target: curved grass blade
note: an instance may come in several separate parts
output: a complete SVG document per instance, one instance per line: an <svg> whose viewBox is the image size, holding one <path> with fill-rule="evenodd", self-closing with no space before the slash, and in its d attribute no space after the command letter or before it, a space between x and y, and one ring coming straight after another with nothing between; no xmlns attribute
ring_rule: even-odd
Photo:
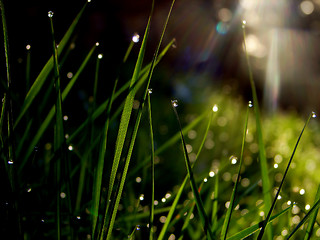
<svg viewBox="0 0 320 240"><path fill-rule="evenodd" d="M294 234L308 219L312 214L312 213L317 212L320 206L320 198L313 206L309 211L299 223L295 228L290 234L287 239L287 240L291 238Z"/></svg>
<svg viewBox="0 0 320 240"><path fill-rule="evenodd" d="M41 71L34 82L26 96L23 104L21 108L20 113L15 122L14 127L15 128L18 124L30 106L34 99L41 89L46 80L53 68L54 67L53 62L53 57L51 57ZM87 1L83 7L78 14L63 37L59 44L58 53L58 57L61 54L72 35L87 5Z"/></svg>
<svg viewBox="0 0 320 240"><path fill-rule="evenodd" d="M300 141L303 133L313 114L314 113L311 113L304 126L299 136L295 146L292 154L288 163L284 174L273 201L263 225L261 229L257 239L262 239L262 237L266 228L268 220L270 217L274 208L279 195L283 184L290 167L292 161L297 148Z"/></svg>
<svg viewBox="0 0 320 240"><path fill-rule="evenodd" d="M240 240L246 238L251 235L258 231L262 226L263 222L264 221L259 222L259 223L249 227L239 232L228 238L226 239L229 240ZM279 213L273 216L269 219L269 222L271 222L278 218L287 212L293 207L291 206L290 206Z"/></svg>
<svg viewBox="0 0 320 240"><path fill-rule="evenodd" d="M312 235L313 230L316 220L318 212L318 210L314 210L316 211L312 214L311 219L308 224L306 231L305 238L304 236L304 240L310 240ZM315 204L320 198L320 186L319 184L315 199Z"/></svg>
<svg viewBox="0 0 320 240"><path fill-rule="evenodd" d="M182 184L181 184L179 189L176 195L172 205L168 214L167 215L166 220L163 226L159 235L158 240L162 240L168 230L169 223L170 223L179 201L185 186L189 178L188 175L184 178L184 180ZM209 131L213 116L213 112L211 111L210 117L208 122L206 130L203 138L196 156L195 161L193 164L192 169L199 156L203 147ZM177 136L180 137L180 133L178 131ZM177 141L172 141L168 140L173 143L172 144L176 142ZM183 130L183 134L188 131L184 131L185 129ZM160 148L158 150L162 148L160 146ZM168 142L167 140L166 144Z"/></svg>
<svg viewBox="0 0 320 240"><path fill-rule="evenodd" d="M247 129L248 121L249 110L249 106L248 105L245 121L244 131L243 133L242 144L240 158L239 168L236 182L235 183L232 193L229 207L227 211L223 226L222 225L221 238L222 239L226 240L228 228L230 223L232 212L235 205L235 199L237 191L239 180L240 182L240 177L241 169L243 161L243 156L245 141Z"/></svg>
<svg viewBox="0 0 320 240"><path fill-rule="evenodd" d="M259 152L259 156L261 172L262 180L263 195L263 199L265 204L265 212L266 212L270 209L271 205L271 195L270 193L271 189L270 180L268 176L268 168L265 149L263 141L263 137L261 123L260 113L258 99L252 71L246 46L246 41L245 24L243 24L243 35L245 52L248 69L249 75L249 77L252 93L254 110L256 122L256 128L258 140ZM268 231L268 240L272 240L273 233L272 232L272 228L270 227Z"/></svg>
<svg viewBox="0 0 320 240"><path fill-rule="evenodd" d="M190 180L190 183L193 194L194 195L196 204L199 214L203 229L208 239L214 239L214 237L211 230L212 228L208 217L205 211L196 183L194 178L192 169L191 164L189 159L185 141L182 131L182 129L178 113L177 112L175 102L173 101L172 103L173 109L177 119L179 127L182 145L183 149L188 176Z"/></svg>
<svg viewBox="0 0 320 240"><path fill-rule="evenodd" d="M19 171L21 171L31 155L34 148L38 143L51 122L55 114L55 106L53 106L50 110L47 116L44 121L43 121L36 134L31 142L27 151L24 155L24 157L21 162L19 167ZM65 99L77 80L89 61L96 47L95 45L90 51L84 60L76 73L66 87L62 93L62 101L66 100Z"/></svg>
<svg viewBox="0 0 320 240"><path fill-rule="evenodd" d="M154 230L153 226L154 220L154 195L155 187L154 176L155 178L154 169L154 159L155 155L154 146L152 120L151 107L151 103L150 96L151 92L149 90L148 95L148 110L149 120L150 132L151 152L151 197L150 208L149 227L149 240L153 240Z"/></svg>

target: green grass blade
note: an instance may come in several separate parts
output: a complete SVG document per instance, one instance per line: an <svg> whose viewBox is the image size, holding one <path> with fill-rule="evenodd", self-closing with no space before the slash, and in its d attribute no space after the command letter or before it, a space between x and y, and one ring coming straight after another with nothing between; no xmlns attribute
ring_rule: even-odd
<svg viewBox="0 0 320 240"><path fill-rule="evenodd" d="M94 240L95 239L94 237L96 233L97 221L100 200L102 181L103 172L104 168L104 162L106 150L107 140L107 135L109 127L111 111L111 109L113 101L113 96L114 96L118 81L116 80L110 99L107 109L107 118L105 124L102 138L100 148L99 154L98 163L96 170L96 178L94 182L93 201L93 220L92 224L93 228L92 235Z"/></svg>
<svg viewBox="0 0 320 240"><path fill-rule="evenodd" d="M151 106L151 102L150 97L151 92L149 92L148 95L148 110L149 120L150 132L151 152L151 197L150 208L149 227L149 240L153 240L154 236L154 230L153 226L154 220L154 198L155 185L154 176L155 178L154 170L155 172L154 165L154 159L155 155L154 146L154 142L152 122Z"/></svg>
<svg viewBox="0 0 320 240"><path fill-rule="evenodd" d="M211 218L212 224L212 232L215 233L217 229L218 225L218 215L217 217L218 211L218 206L219 188L219 173L216 173L215 176L214 193L213 205L212 210Z"/></svg>
<svg viewBox="0 0 320 240"><path fill-rule="evenodd" d="M235 205L235 199L237 191L238 185L238 184L240 180L241 169L243 161L243 156L245 141L247 129L248 121L249 110L249 106L248 106L245 120L245 124L243 134L241 151L240 156L240 160L238 174L237 179L234 186L231 197L229 207L227 211L223 226L222 225L221 238L225 240L227 236L227 233L231 219L232 212Z"/></svg>
<svg viewBox="0 0 320 240"><path fill-rule="evenodd" d="M165 235L168 230L169 223L170 223L179 201L185 187L189 179L187 175L184 179L176 195L172 205L169 212L166 217L166 220L164 224L158 237L158 240L162 240L165 236ZM213 112L211 111L210 117L207 126L205 133L203 138L196 156L195 162L194 162L192 167L193 167L198 158L200 154L208 134L212 120L213 116ZM183 129L183 134L184 134L191 129L191 128L186 131L187 130ZM175 136L177 135L178 138L180 137L180 132L178 132ZM169 140L173 145L178 139L177 140L175 141L171 141ZM156 151L156 155L157 154L161 153ZM188 124L193 126L194 128L193 124ZM174 137L170 139L175 139L175 137ZM157 150L161 149L161 147L160 148ZM166 149L164 148L162 148L162 149Z"/></svg>
<svg viewBox="0 0 320 240"><path fill-rule="evenodd" d="M55 106L53 106L50 110L47 116L43 122L42 123L37 132L33 138L21 162L19 167L19 171L21 171L25 165L31 155L34 148L38 143L51 122L55 114ZM88 63L96 47L95 45L90 51L84 60L76 73L70 81L62 93L62 101L64 101L67 96L82 72Z"/></svg>
<svg viewBox="0 0 320 240"><path fill-rule="evenodd" d="M291 238L295 233L308 219L312 214L312 213L316 213L318 210L320 206L320 199L316 201L316 202L306 215L304 217L295 228L290 234L287 239L287 240Z"/></svg>
<svg viewBox="0 0 320 240"><path fill-rule="evenodd" d="M228 238L226 239L229 240L239 240L244 239L258 231L262 226L263 222L264 221L259 222L259 223L249 227L239 232ZM277 219L284 214L289 211L292 207L293 206L290 206L279 213L273 216L269 219L269 222L271 222Z"/></svg>
<svg viewBox="0 0 320 240"><path fill-rule="evenodd" d="M318 210L314 210L316 211L311 215L311 219L308 224L306 231L306 233L304 239L305 240L310 240L312 235L313 230L316 220L318 212ZM320 186L319 184L315 199L315 204L320 198Z"/></svg>
<svg viewBox="0 0 320 240"><path fill-rule="evenodd" d="M107 222L107 216L110 204L111 196L113 189L116 176L126 136L127 136L127 132L132 110L133 102L137 88L135 84L138 80L143 60L150 29L151 17L153 11L153 7L154 3L152 1L152 8L145 31L142 43L140 49L133 75L130 84L130 90L126 98L120 122L116 144L115 153L112 165L106 202L106 208L105 215L102 232L100 239L104 239L105 235L110 240L115 218L115 216L117 209L112 209L114 210L110 220L110 223L108 229L106 228ZM133 148L134 141L130 141L129 153L131 148ZM116 204L119 204L121 196L117 195L119 196L116 200ZM122 178L119 189L121 191L123 187ZM135 128L134 132L138 130ZM128 158L129 154L128 152L127 160ZM128 159L125 165L127 165ZM127 176L123 176L124 178Z"/></svg>
<svg viewBox="0 0 320 240"><path fill-rule="evenodd" d="M196 204L199 214L203 229L208 239L214 239L214 237L211 231L212 228L208 217L205 211L199 192L198 193L198 188L195 181L190 161L188 156L188 152L186 146L186 145L182 131L182 129L180 121L179 116L176 109L176 102L172 101L173 108L175 115L176 115L179 127L182 145L185 159L186 166L191 187L195 200Z"/></svg>
<svg viewBox="0 0 320 240"><path fill-rule="evenodd" d="M258 140L259 152L259 157L261 172L262 179L263 197L264 202L265 206L265 212L269 211L270 208L272 203L271 196L271 187L270 180L268 174L268 168L265 149L263 140L263 136L261 122L259 106L258 99L257 95L252 71L246 46L246 40L245 25L244 23L243 28L244 45L245 51L246 59L248 67L249 77L252 93L254 110L256 122L256 128ZM268 240L272 240L272 228L270 227L268 231Z"/></svg>
<svg viewBox="0 0 320 240"><path fill-rule="evenodd" d="M261 240L267 225L268 220L270 217L274 208L279 195L283 184L290 167L292 161L295 154L297 148L301 139L303 133L313 114L314 113L311 113L302 130L299 136L295 146L292 154L288 163L284 174L282 179L275 196L272 204L270 208L264 223L261 229L257 239L260 240Z"/></svg>
<svg viewBox="0 0 320 240"><path fill-rule="evenodd" d="M53 63L53 57L51 57L41 71L34 82L26 96L23 104L21 108L20 113L15 122L14 127L16 127L30 106L34 99L40 91L43 85L48 77L54 66ZM59 57L72 35L87 5L87 1L84 6L73 21L69 28L63 37L59 44L58 53Z"/></svg>

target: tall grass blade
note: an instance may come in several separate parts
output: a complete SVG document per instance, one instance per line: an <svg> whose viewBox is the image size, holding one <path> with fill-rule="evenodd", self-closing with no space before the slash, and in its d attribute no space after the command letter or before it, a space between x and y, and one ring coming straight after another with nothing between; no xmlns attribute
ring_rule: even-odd
<svg viewBox="0 0 320 240"><path fill-rule="evenodd" d="M308 219L312 214L312 213L316 213L318 210L320 206L320 199L316 201L316 202L306 215L304 217L295 228L290 234L287 239L287 240L291 238L296 232Z"/></svg>
<svg viewBox="0 0 320 240"><path fill-rule="evenodd" d="M305 240L310 240L311 238L314 227L316 220L318 212L319 208L318 209L318 210L315 210L315 211L312 215L307 227L306 232L304 239ZM315 199L315 204L320 198L320 186L319 184Z"/></svg>
<svg viewBox="0 0 320 240"><path fill-rule="evenodd" d="M263 197L264 202L265 206L265 212L269 211L270 208L272 203L270 190L271 190L270 180L268 174L268 168L265 149L263 139L263 135L262 131L260 114L259 105L257 94L252 71L246 46L246 39L245 24L243 24L243 32L244 44L246 59L248 67L249 77L252 93L254 110L256 122L256 129L258 140L259 152L259 156L261 172L262 179ZM270 227L268 231L268 240L272 240L272 228Z"/></svg>
<svg viewBox="0 0 320 240"><path fill-rule="evenodd" d="M218 225L218 207L219 189L219 171L215 176L214 193L213 205L212 210L211 218L212 224L212 232L215 233L217 229Z"/></svg>
<svg viewBox="0 0 320 240"><path fill-rule="evenodd" d="M155 179L155 174L154 161L155 155L153 135L152 119L151 108L151 103L150 96L151 92L149 92L148 95L148 108L149 122L150 132L151 152L151 177L151 197L150 208L149 227L149 240L153 240L154 236L154 226L153 228L154 222L154 200L155 184L154 177Z"/></svg>
<svg viewBox="0 0 320 240"><path fill-rule="evenodd" d="M191 187L195 200L196 204L199 214L203 229L208 239L214 239L214 237L211 231L212 228L208 217L205 211L204 206L199 193L197 185L194 178L192 169L191 164L189 159L185 141L184 136L182 132L182 129L180 121L179 116L176 109L175 102L173 102L173 109L177 119L179 127L182 145L184 154L187 171L190 182Z"/></svg>
<svg viewBox="0 0 320 240"><path fill-rule="evenodd" d="M260 240L261 240L267 225L268 221L268 220L270 217L274 208L279 195L283 184L290 167L292 161L297 148L300 141L303 133L313 114L314 113L311 113L302 130L299 136L295 146L292 154L288 163L284 174L282 179L275 196L272 204L270 208L264 223L261 229L257 239Z"/></svg>
<svg viewBox="0 0 320 240"><path fill-rule="evenodd" d="M245 124L243 134L242 140L242 144L240 158L239 168L236 182L235 183L232 193L228 210L227 211L223 226L222 225L221 238L225 240L227 236L227 233L231 219L232 212L235 205L235 199L237 192L238 184L240 180L241 169L243 161L243 156L245 141L247 129L248 121L249 110L249 106L248 106L245 120Z"/></svg>
<svg viewBox="0 0 320 240"><path fill-rule="evenodd" d="M34 148L38 143L51 122L55 114L55 106L53 106L50 110L46 118L45 119L42 123L37 132L33 138L23 158L19 167L19 172L21 171L27 162ZM64 101L67 96L82 72L88 63L96 47L95 45L90 51L75 74L62 93L62 101Z"/></svg>
<svg viewBox="0 0 320 240"><path fill-rule="evenodd" d="M48 77L54 66L53 65L53 57L51 57L41 71L34 82L26 96L24 102L22 106L19 114L14 124L14 127L16 127L30 106L34 99L40 91L43 85ZM85 4L78 14L75 18L65 34L59 44L58 53L58 57L61 54L67 44L73 33L87 5L87 1Z"/></svg>
<svg viewBox="0 0 320 240"><path fill-rule="evenodd" d="M61 203L60 199L61 185L61 161L63 151L62 146L64 141L64 137L62 107L62 103L60 85L60 78L57 49L54 35L53 20L52 21L53 13L51 12L48 13L50 23L52 38L53 55L54 69L54 84L56 92L56 102L55 106L56 110L55 115L56 119L55 123L54 136L54 151L57 159L56 160L56 184L57 188L56 197L57 202L56 213L57 237L58 240L61 239Z"/></svg>
<svg viewBox="0 0 320 240"><path fill-rule="evenodd" d="M103 172L104 168L104 163L106 150L107 140L107 135L109 127L111 111L113 100L118 81L116 80L110 99L107 109L107 118L105 124L102 138L99 153L98 164L96 170L96 177L94 180L93 202L93 219L92 217L93 222L92 223L93 229L92 233L93 239L95 239L97 224L97 219L99 210L102 181Z"/></svg>
<svg viewBox="0 0 320 240"><path fill-rule="evenodd" d="M244 239L248 237L258 231L262 226L264 221L259 222L259 223L249 227L239 232L228 238L226 239L229 240L239 240ZM292 207L293 206L290 206L279 213L273 216L269 219L269 222L272 222L277 219L284 214L289 211Z"/></svg>
<svg viewBox="0 0 320 240"><path fill-rule="evenodd" d="M166 220L164 224L158 237L158 240L162 240L165 236L165 235L168 230L169 223L170 223L173 216L174 212L176 209L181 196L186 185L189 179L187 174L187 176L184 179L184 180L180 186L180 187L176 195L172 205L171 204L170 210L166 217ZM201 143L194 162L192 168L196 162L200 154L203 147L209 131L213 116L213 112L211 110L211 113L209 119L204 136ZM183 134L188 131L186 131L185 132L183 128ZM171 140L172 144L176 142ZM177 136L180 137L180 133L178 132L179 135ZM188 224L186 221L185 224ZM160 148L158 150L162 148L160 146Z"/></svg>

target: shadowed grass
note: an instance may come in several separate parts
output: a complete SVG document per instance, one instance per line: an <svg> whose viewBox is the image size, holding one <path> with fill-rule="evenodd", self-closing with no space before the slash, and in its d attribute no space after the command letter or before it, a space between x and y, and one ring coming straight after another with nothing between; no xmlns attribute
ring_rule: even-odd
<svg viewBox="0 0 320 240"><path fill-rule="evenodd" d="M306 232L304 239L304 240L308 240L311 239L312 233L313 233L314 225L315 225L318 212L319 208L318 209L318 210L315 210L315 211L312 215L307 227ZM316 195L315 200L315 205L316 203L320 198L320 185L319 185Z"/></svg>
<svg viewBox="0 0 320 240"><path fill-rule="evenodd" d="M51 57L43 68L31 87L26 96L18 117L17 118L15 122L14 127L16 127L30 106L34 99L40 91L41 90L43 85L48 77L54 66L53 59L53 57ZM88 3L86 2L74 20L60 42L57 51L58 57L61 54L71 37Z"/></svg>

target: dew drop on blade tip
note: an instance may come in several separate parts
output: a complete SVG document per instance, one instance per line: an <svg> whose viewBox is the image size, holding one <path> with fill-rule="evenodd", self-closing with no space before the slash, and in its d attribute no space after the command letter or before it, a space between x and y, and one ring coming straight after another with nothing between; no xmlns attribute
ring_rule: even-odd
<svg viewBox="0 0 320 240"><path fill-rule="evenodd" d="M242 23L242 28L245 28L247 23L246 20L243 20Z"/></svg>
<svg viewBox="0 0 320 240"><path fill-rule="evenodd" d="M218 110L218 106L215 104L212 108L213 113L214 112L217 112Z"/></svg>
<svg viewBox="0 0 320 240"><path fill-rule="evenodd" d="M149 88L148 91L149 94L152 94L153 91L152 88Z"/></svg>
<svg viewBox="0 0 320 240"><path fill-rule="evenodd" d="M9 160L8 163L10 165L12 165L14 163L13 160Z"/></svg>
<svg viewBox="0 0 320 240"><path fill-rule="evenodd" d="M176 100L171 100L171 102L172 106L176 108L177 106L178 108L178 101Z"/></svg>
<svg viewBox="0 0 320 240"><path fill-rule="evenodd" d="M138 33L134 33L133 38L132 36L132 40L134 43L138 43L139 41L140 36L139 35Z"/></svg>
<svg viewBox="0 0 320 240"><path fill-rule="evenodd" d="M317 117L315 112L312 112L312 118L316 118Z"/></svg>
<svg viewBox="0 0 320 240"><path fill-rule="evenodd" d="M250 108L254 106L253 105L252 101L250 101L249 100L248 105Z"/></svg>
<svg viewBox="0 0 320 240"><path fill-rule="evenodd" d="M54 14L53 11L49 11L48 13L48 17L51 18L52 18Z"/></svg>

